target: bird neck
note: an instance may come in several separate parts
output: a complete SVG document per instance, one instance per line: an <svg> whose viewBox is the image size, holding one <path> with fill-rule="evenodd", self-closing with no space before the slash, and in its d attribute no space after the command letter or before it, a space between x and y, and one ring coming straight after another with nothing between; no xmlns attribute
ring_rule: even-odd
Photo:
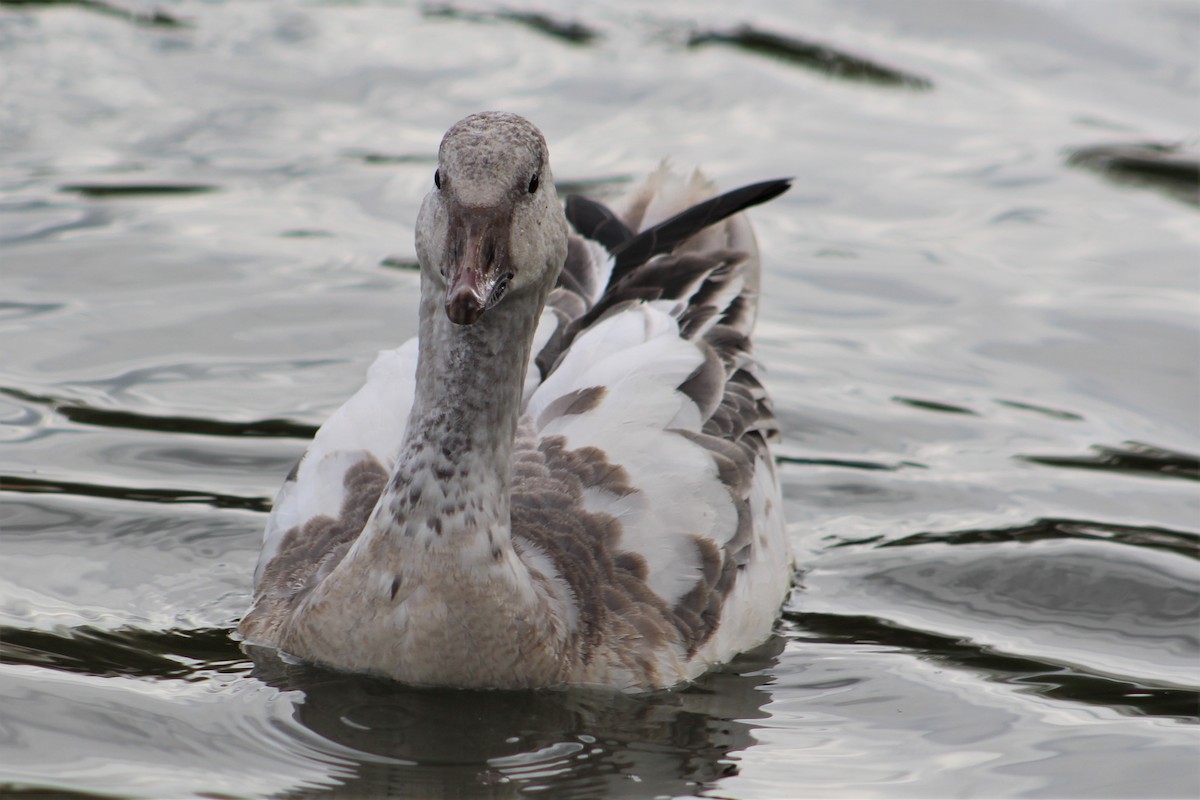
<svg viewBox="0 0 1200 800"><path fill-rule="evenodd" d="M532 341L545 297L509 296L506 301L486 311L473 325L458 325L450 321L443 307L443 293L430 288L426 280L420 308L419 354L414 402L393 476L381 501L379 522L389 522L389 537L404 539L404 546L419 544L425 551L447 548L461 558L486 557L509 540L510 461Z"/></svg>

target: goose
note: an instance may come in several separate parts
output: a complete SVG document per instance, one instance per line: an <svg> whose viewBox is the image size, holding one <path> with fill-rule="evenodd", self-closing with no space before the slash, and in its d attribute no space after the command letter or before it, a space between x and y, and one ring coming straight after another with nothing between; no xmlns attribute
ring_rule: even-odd
<svg viewBox="0 0 1200 800"><path fill-rule="evenodd" d="M440 143L436 172L415 224L421 288L417 339L377 356L364 386L326 421L280 490L267 522L251 608L237 628L240 639L325 668L388 677L414 686L519 689L583 686L642 692L681 685L769 639L793 576L780 492L770 447L779 432L750 344L760 279L756 240L742 210L786 192L790 179L766 181L719 195L698 171L686 180L662 165L615 210L579 196L559 202L543 134L523 116L483 111L453 124Z"/></svg>

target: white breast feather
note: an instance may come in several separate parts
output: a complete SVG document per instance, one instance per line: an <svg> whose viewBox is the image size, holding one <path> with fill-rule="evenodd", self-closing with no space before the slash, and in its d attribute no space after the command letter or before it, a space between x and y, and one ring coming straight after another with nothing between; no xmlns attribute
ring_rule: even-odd
<svg viewBox="0 0 1200 800"><path fill-rule="evenodd" d="M338 517L345 499L344 478L347 471L365 458L374 458L390 473L403 437L413 400L418 343L413 339L396 349L381 351L369 370L365 384L321 426L300 463L295 480L285 482L277 496L264 532L264 544L255 575L256 586L265 566L277 553L283 536L291 529L321 515Z"/></svg>
<svg viewBox="0 0 1200 800"><path fill-rule="evenodd" d="M530 398L540 384L541 377L539 368L536 362L536 356L545 346L558 327L559 319L552 309L546 308L542 313L534 337L531 349L531 355L526 371L525 383L523 389L523 405L527 405Z"/></svg>

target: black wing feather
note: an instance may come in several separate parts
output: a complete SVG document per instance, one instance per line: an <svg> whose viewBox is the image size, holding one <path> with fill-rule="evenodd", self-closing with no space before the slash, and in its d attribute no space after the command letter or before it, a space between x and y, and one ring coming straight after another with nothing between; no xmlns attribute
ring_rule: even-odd
<svg viewBox="0 0 1200 800"><path fill-rule="evenodd" d="M602 204L580 195L569 195L565 201L565 214L572 227L581 235L598 242L610 253L635 235L616 214Z"/></svg>
<svg viewBox="0 0 1200 800"><path fill-rule="evenodd" d="M610 286L615 284L629 272L656 255L669 252L676 246L705 228L745 209L772 199L786 191L791 185L791 178L772 180L748 185L725 193L698 204L611 247L602 241L615 260Z"/></svg>

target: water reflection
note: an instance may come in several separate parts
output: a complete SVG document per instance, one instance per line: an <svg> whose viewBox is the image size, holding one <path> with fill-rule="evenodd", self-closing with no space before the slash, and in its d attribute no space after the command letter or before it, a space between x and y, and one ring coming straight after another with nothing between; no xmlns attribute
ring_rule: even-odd
<svg viewBox="0 0 1200 800"><path fill-rule="evenodd" d="M523 692L413 689L393 682L285 663L270 650L248 646L256 677L277 688L304 692L295 709L295 721L328 741L361 754L354 778L331 795L414 797L475 795L504 796L540 790L552 791L553 797L646 796L693 794L738 771L731 755L754 744L752 720L768 717L763 708L771 699L766 671L784 644L778 639L719 673L711 674L685 690L636 695L584 690Z"/></svg>
<svg viewBox="0 0 1200 800"><path fill-rule="evenodd" d="M831 46L790 36L744 24L729 30L709 30L692 32L687 43L690 48L715 43L734 47L746 52L774 58L784 62L806 68L833 78L865 82L881 86L910 88L924 90L932 89L933 83L928 78L878 63L868 58L852 54Z"/></svg>
<svg viewBox="0 0 1200 800"><path fill-rule="evenodd" d="M1123 446L1117 447L1102 445L1092 445L1092 454L1081 456L1062 456L1032 455L1018 456L1024 460L1048 466L1080 468L1200 480L1200 458L1194 455L1138 442L1126 442Z"/></svg>
<svg viewBox="0 0 1200 800"><path fill-rule="evenodd" d="M155 630L128 628L110 631L87 626L79 626L57 631L40 631L0 625L0 664L37 666L65 673L97 677L122 677L146 679L178 679L186 681L202 680L216 672L235 672L241 670L243 661L227 630L218 628L190 630L177 629Z"/></svg>
<svg viewBox="0 0 1200 800"><path fill-rule="evenodd" d="M455 20L476 21L496 21L517 23L553 39L577 45L590 44L600 36L599 32L593 28L576 20L560 19L546 13L535 11L508 9L469 10L449 4L424 6L423 15L432 18L442 17Z"/></svg>
<svg viewBox="0 0 1200 800"><path fill-rule="evenodd" d="M1175 198L1191 205L1200 205L1200 156L1176 144L1148 143L1124 143L1096 145L1072 149L1067 158L1067 164L1093 170L1116 182L1158 189Z"/></svg>
<svg viewBox="0 0 1200 800"><path fill-rule="evenodd" d="M95 12L108 17L127 21L140 26L167 28L185 27L187 23L159 9L146 13L101 0L40 0L34 3L23 0L0 0L0 6L14 6L27 5L51 6L56 5L73 6Z"/></svg>

